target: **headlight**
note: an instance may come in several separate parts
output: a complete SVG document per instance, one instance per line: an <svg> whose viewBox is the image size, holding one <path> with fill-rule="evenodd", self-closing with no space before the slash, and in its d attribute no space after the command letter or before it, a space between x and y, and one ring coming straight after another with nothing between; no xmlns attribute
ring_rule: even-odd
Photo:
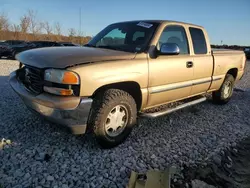
<svg viewBox="0 0 250 188"><path fill-rule="evenodd" d="M79 88L80 80L78 74L71 71L56 69L46 69L44 75L44 80L49 82L45 83L45 84L43 88L46 92L57 95L68 95L66 96L75 95L79 95Z"/></svg>
<svg viewBox="0 0 250 188"><path fill-rule="evenodd" d="M45 69L44 79L51 82L63 84L78 84L80 83L79 78L79 76L75 73L71 71L68 71L56 69L47 69L46 71Z"/></svg>

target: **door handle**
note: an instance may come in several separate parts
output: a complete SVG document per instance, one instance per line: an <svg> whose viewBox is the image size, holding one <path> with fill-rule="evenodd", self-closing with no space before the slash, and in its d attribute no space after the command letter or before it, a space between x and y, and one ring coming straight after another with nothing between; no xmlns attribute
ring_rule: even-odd
<svg viewBox="0 0 250 188"><path fill-rule="evenodd" d="M186 67L189 68L193 67L193 62L192 61L188 61L187 63L186 61Z"/></svg>

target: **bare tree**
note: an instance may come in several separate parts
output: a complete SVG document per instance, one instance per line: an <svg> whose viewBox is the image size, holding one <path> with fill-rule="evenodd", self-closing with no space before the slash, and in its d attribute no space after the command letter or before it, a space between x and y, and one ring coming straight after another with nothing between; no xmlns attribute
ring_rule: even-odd
<svg viewBox="0 0 250 188"><path fill-rule="evenodd" d="M28 16L24 15L24 16L20 18L20 28L22 33L28 33L28 30L30 26L30 18Z"/></svg>
<svg viewBox="0 0 250 188"><path fill-rule="evenodd" d="M28 10L28 18L30 22L29 27L30 32L32 33L34 38L37 37L38 34L40 34L43 26L43 24L37 20L37 12L35 12L32 10Z"/></svg>
<svg viewBox="0 0 250 188"><path fill-rule="evenodd" d="M57 40L60 41L61 41L61 24L58 22L57 21L54 25L54 32L56 35Z"/></svg>
<svg viewBox="0 0 250 188"><path fill-rule="evenodd" d="M53 36L52 38L53 34L53 29L51 25L50 25L48 21L44 22L42 24L44 31L45 29L46 34L45 38L48 40L52 40Z"/></svg>
<svg viewBox="0 0 250 188"><path fill-rule="evenodd" d="M74 28L70 28L69 31L68 37L69 35L69 37L73 37L76 36L76 30Z"/></svg>
<svg viewBox="0 0 250 188"><path fill-rule="evenodd" d="M26 40L27 40L28 35L27 37L29 26L30 28L30 18L26 15L25 15L21 17L20 20L20 31L23 39Z"/></svg>
<svg viewBox="0 0 250 188"><path fill-rule="evenodd" d="M19 25L18 24L14 24L11 26L11 30L13 33L13 39L17 40L20 39L20 32L21 30Z"/></svg>
<svg viewBox="0 0 250 188"><path fill-rule="evenodd" d="M53 31L53 28L50 26L49 21L48 23L47 21L43 23L43 27L45 30L47 35L51 35Z"/></svg>
<svg viewBox="0 0 250 188"><path fill-rule="evenodd" d="M9 29L9 21L7 15L5 13L1 13L0 18L0 31L8 31Z"/></svg>
<svg viewBox="0 0 250 188"><path fill-rule="evenodd" d="M59 22L56 22L54 26L55 28L55 34L57 35L61 35L61 26Z"/></svg>
<svg viewBox="0 0 250 188"><path fill-rule="evenodd" d="M66 41L71 40L69 41L76 42L85 43L90 39L87 37L81 37L83 36L81 32L78 33L74 28L70 28L68 31L68 36L63 36L62 33L62 27L60 23L58 22L52 24L46 21L44 22L40 22L37 18L37 12L36 12L32 10L28 10L28 12L20 18L19 23L11 24L10 23L8 18L6 14L1 12L0 13L0 40L16 39L25 40L29 40L44 39L49 40ZM46 34L41 34L44 33Z"/></svg>
<svg viewBox="0 0 250 188"><path fill-rule="evenodd" d="M76 35L76 30L73 28L71 28L68 30L69 34L68 32L69 39L72 43Z"/></svg>

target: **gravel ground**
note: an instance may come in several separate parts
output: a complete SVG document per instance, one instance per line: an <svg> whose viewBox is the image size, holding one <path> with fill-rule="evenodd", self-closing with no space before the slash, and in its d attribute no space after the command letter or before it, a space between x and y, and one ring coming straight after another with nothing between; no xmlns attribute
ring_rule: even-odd
<svg viewBox="0 0 250 188"><path fill-rule="evenodd" d="M205 162L223 149L235 144L243 138L250 135L250 110L249 106L250 100L250 92L235 92L232 100L229 104L222 106L214 105L210 102L206 102L193 107L182 110L169 115L152 120L144 119L140 119L138 125L134 130L129 138L122 144L115 148L107 150L100 149L93 139L90 135L78 136L71 135L66 129L54 124L49 123L40 119L29 112L22 102L7 83L9 73L18 67L17 61L0 60L0 134L0 138L10 139L12 143L4 147L0 152L0 185L7 188L40 187L64 188L71 187L125 187L128 181L131 170L143 172L149 169L158 169L163 170L168 166L174 164L178 166L184 163L188 165L192 165ZM246 89L250 88L250 69L247 65L246 73L244 77L236 87Z"/></svg>

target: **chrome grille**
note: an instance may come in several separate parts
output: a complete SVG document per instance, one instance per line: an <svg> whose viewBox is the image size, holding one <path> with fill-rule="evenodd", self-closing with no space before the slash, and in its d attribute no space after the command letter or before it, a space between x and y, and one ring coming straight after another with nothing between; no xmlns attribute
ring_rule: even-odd
<svg viewBox="0 0 250 188"><path fill-rule="evenodd" d="M36 68L28 66L26 66L22 68L21 76L18 77L22 79L20 79L23 83L27 89L36 94L41 94L39 93L43 92L43 87L44 83L43 78L43 70Z"/></svg>

